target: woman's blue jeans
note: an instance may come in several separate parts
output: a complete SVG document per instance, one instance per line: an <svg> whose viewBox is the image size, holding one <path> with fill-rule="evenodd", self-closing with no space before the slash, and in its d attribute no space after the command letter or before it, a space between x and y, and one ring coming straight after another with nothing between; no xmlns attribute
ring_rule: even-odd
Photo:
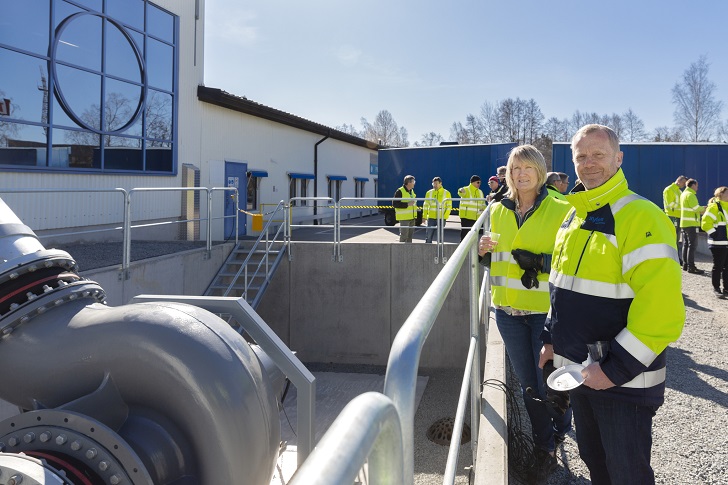
<svg viewBox="0 0 728 485"><path fill-rule="evenodd" d="M535 400L526 392L526 388L531 388L533 393L543 400L546 397L542 371L538 366L540 351L543 345L539 337L544 327L546 314L534 314L522 316L512 316L501 310L497 309L495 313L496 323L502 337L511 363L521 385L525 406L531 423L533 440L536 447L550 452L555 449L554 434L565 435L571 428L572 408L568 409L564 416L558 419L552 419L548 412L545 404Z"/></svg>

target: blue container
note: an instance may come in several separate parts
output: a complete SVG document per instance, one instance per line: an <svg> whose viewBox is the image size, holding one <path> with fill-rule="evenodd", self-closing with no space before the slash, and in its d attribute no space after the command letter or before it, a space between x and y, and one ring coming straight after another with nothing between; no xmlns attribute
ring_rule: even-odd
<svg viewBox="0 0 728 485"><path fill-rule="evenodd" d="M383 149L378 151L378 198L391 197L402 184L405 175L412 175L416 178L415 192L418 198L423 198L428 190L432 188L431 179L438 175L443 181L444 188L450 191L453 198L457 200L457 188L469 185L471 175L479 175L482 180L481 190L487 195L490 190L487 184L488 178L496 174L497 167L506 164L509 151L517 145L513 143L496 144L450 145L443 146Z"/></svg>
<svg viewBox="0 0 728 485"><path fill-rule="evenodd" d="M703 206L712 197L715 187L728 186L728 144L696 143L624 143L619 146L624 154L622 167L631 190L655 203L662 209L662 190L674 181L680 174L695 179L699 182L698 199ZM554 143L552 150L552 170L569 174L572 189L576 177L569 143Z"/></svg>

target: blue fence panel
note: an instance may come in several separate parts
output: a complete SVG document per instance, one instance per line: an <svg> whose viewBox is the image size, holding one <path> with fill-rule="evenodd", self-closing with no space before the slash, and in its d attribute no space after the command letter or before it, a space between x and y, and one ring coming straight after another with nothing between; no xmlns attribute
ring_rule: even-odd
<svg viewBox="0 0 728 485"><path fill-rule="evenodd" d="M496 173L496 167L506 164L509 151L517 145L513 143L498 144L454 145L431 147L383 149L378 152L378 181L379 197L390 197L402 184L404 176L413 175L416 180L415 193L422 198L430 188L432 178L438 176L442 178L444 187L456 198L458 188L468 185L471 176L475 174L483 179L482 190L488 194L487 179Z"/></svg>
<svg viewBox="0 0 728 485"><path fill-rule="evenodd" d="M699 181L698 199L703 206L712 197L715 187L728 186L728 144L686 143L621 143L621 149L624 153L622 168L632 190L662 207L662 190L681 174ZM552 160L553 170L568 173L573 187L576 176L573 165L570 143L553 143Z"/></svg>

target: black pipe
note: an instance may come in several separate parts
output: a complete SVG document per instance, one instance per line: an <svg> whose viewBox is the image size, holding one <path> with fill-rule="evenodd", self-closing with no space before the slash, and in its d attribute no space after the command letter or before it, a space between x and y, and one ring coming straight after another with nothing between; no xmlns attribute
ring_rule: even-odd
<svg viewBox="0 0 728 485"><path fill-rule="evenodd" d="M318 193L317 189L318 183L318 159L317 152L319 143L320 144L330 137L330 129L328 134L322 139L315 143L314 150L314 198L316 198ZM315 199L314 204L314 208L313 213L315 217L317 214L317 202ZM313 225L318 225L318 220L314 217Z"/></svg>

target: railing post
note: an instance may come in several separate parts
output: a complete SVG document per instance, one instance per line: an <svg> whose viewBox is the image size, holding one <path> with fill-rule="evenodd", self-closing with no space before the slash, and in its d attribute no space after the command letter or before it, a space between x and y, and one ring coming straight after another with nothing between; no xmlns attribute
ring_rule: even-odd
<svg viewBox="0 0 728 485"><path fill-rule="evenodd" d="M471 337L475 339L475 351L472 364L470 377L471 381L470 393L471 423L471 447L473 458L473 465L474 467L477 453L479 422L481 411L480 386L481 380L481 371L480 364L481 352L480 325L480 267L478 255L478 241L470 247L470 329ZM479 222L483 223L484 214ZM476 227L480 227L476 222Z"/></svg>
<svg viewBox="0 0 728 485"><path fill-rule="evenodd" d="M208 252L208 257L211 253L212 243L212 231L211 227L212 223L212 199L213 193L209 188L205 188L207 195L207 213L206 236L206 249Z"/></svg>
<svg viewBox="0 0 728 485"><path fill-rule="evenodd" d="M131 234L131 194L134 189L132 189L126 193L124 197L124 212L123 235L122 266L122 271L123 279L126 280L130 278L130 270Z"/></svg>

